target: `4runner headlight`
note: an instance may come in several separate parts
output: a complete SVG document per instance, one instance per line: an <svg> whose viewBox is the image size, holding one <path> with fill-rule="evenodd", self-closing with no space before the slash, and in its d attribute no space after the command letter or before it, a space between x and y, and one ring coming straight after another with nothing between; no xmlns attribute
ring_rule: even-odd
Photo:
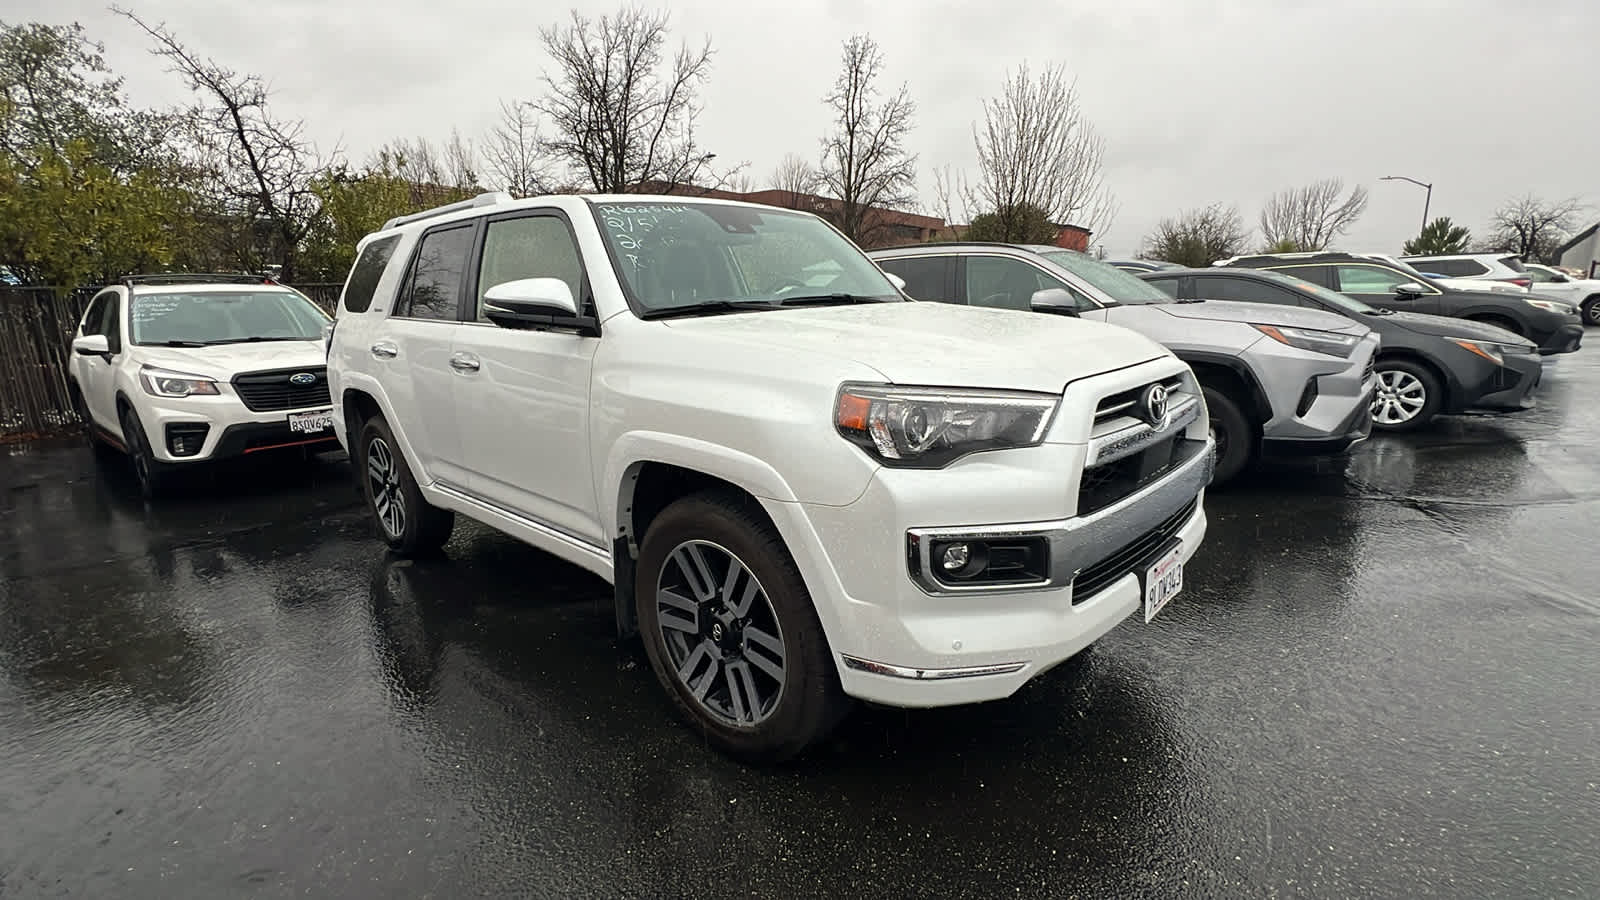
<svg viewBox="0 0 1600 900"><path fill-rule="evenodd" d="M1269 337L1283 344L1307 351L1317 352L1344 358L1349 358L1361 340L1355 335L1312 329L1255 324L1252 327Z"/></svg>
<svg viewBox="0 0 1600 900"><path fill-rule="evenodd" d="M146 392L154 396L174 398L196 395L218 395L219 391L215 381L201 376L149 367L144 367L139 374L140 382Z"/></svg>
<svg viewBox="0 0 1600 900"><path fill-rule="evenodd" d="M1575 309L1571 306L1562 302L1528 298L1523 296L1522 300L1530 305L1543 310L1560 314L1569 315L1575 313Z"/></svg>
<svg viewBox="0 0 1600 900"><path fill-rule="evenodd" d="M841 435L862 447L888 465L919 468L939 468L967 454L988 450L1040 445L1061 398L1040 393L899 387L891 385L844 384L841 388L836 405L836 427Z"/></svg>

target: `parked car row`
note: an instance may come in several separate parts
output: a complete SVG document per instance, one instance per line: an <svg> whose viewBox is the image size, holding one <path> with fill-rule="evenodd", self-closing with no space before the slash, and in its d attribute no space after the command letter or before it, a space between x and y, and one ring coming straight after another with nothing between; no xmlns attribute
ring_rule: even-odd
<svg viewBox="0 0 1600 900"><path fill-rule="evenodd" d="M587 569L610 582L618 636L641 638L654 673L682 715L714 745L743 759L786 759L825 736L856 700L915 708L1002 699L1138 613L1147 624L1184 589L1184 568L1206 535L1206 490L1268 456L1342 454L1376 428L1416 429L1443 412L1526 409L1541 376L1541 354L1577 350L1572 317L1527 300L1478 292L1476 307L1414 275L1366 303L1387 270L1369 259L1259 258L1202 270L1158 266L1136 275L1059 247L943 243L865 252L816 215L739 202L665 196L560 196L519 200L490 194L391 221L360 241L334 317L269 278L202 276L132 277L97 294L74 335L70 383L94 444L127 452L149 498L172 472L226 455L342 446L380 536L399 555L439 551L463 515ZM1395 311L1387 307L1481 312L1503 323Z"/></svg>

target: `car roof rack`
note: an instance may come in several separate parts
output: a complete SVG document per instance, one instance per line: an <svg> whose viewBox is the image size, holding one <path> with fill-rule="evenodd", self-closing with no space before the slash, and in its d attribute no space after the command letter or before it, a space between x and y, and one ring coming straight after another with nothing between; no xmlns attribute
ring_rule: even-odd
<svg viewBox="0 0 1600 900"><path fill-rule="evenodd" d="M490 206L510 201L514 199L509 193L502 191L480 193L472 198L411 214L394 217L386 221L380 230L385 231L398 226L454 212L485 206Z"/></svg>
<svg viewBox="0 0 1600 900"><path fill-rule="evenodd" d="M140 285L172 285L217 283L236 284L278 284L272 276L265 274L228 273L161 273L155 274L125 276L120 282L129 287Z"/></svg>

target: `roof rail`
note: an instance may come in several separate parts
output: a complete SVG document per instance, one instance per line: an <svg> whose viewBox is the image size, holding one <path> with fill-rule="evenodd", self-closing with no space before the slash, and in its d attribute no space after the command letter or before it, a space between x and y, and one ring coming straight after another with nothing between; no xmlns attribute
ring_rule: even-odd
<svg viewBox="0 0 1600 900"><path fill-rule="evenodd" d="M380 230L387 230L405 224L462 210L508 202L514 199L509 193L502 191L480 193L472 198L415 213L392 218L385 222Z"/></svg>
<svg viewBox="0 0 1600 900"><path fill-rule="evenodd" d="M229 273L161 273L157 274L137 275L126 276L120 280L125 286L144 285L168 285L222 283L247 284L275 284L276 282L271 276L263 274Z"/></svg>

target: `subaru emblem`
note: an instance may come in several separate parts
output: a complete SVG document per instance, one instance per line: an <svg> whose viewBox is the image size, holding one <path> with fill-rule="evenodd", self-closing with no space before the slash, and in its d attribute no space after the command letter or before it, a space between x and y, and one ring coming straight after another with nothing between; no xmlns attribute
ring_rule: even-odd
<svg viewBox="0 0 1600 900"><path fill-rule="evenodd" d="M310 385L316 383L317 377L315 374L302 372L291 375L288 380L290 384L299 385Z"/></svg>
<svg viewBox="0 0 1600 900"><path fill-rule="evenodd" d="M1158 384L1151 384L1143 393L1140 401L1144 420L1158 431L1164 429L1168 423L1168 392L1164 385Z"/></svg>

